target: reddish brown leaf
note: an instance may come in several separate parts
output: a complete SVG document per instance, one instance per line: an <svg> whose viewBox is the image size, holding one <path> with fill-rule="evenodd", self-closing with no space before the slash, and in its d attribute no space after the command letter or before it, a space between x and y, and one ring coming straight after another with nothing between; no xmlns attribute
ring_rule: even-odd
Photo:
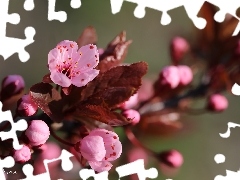
<svg viewBox="0 0 240 180"><path fill-rule="evenodd" d="M47 83L40 83L33 85L30 89L30 95L33 101L37 104L39 108L49 116L53 121L57 122L61 122L61 121L63 118L62 110L63 106L59 92L51 85Z"/></svg>
<svg viewBox="0 0 240 180"><path fill-rule="evenodd" d="M115 67L109 70L104 73L97 76L93 81L89 82L86 86L78 88L79 87L73 87L69 95L63 97L64 101L69 103L67 104L71 106L77 104L75 103L80 103L89 99L90 98L102 97L107 105L111 108L117 104L123 102L128 99L137 92L141 85L141 78L146 74L147 70L147 63L143 62L139 62L126 66L121 66Z"/></svg>
<svg viewBox="0 0 240 180"><path fill-rule="evenodd" d="M125 117L118 113L111 111L106 106L100 105L83 105L79 107L76 112L75 115L79 117L79 116L85 118L90 118L101 122L107 124L111 126L122 126L130 123L131 121L131 119L126 119Z"/></svg>
<svg viewBox="0 0 240 180"><path fill-rule="evenodd" d="M88 101L94 101L95 97L99 97L106 103L108 107L112 108L121 103L126 101L127 100L135 93L135 89L134 88L118 87L110 87L106 89L97 93L92 96L91 97Z"/></svg>
<svg viewBox="0 0 240 180"><path fill-rule="evenodd" d="M129 45L133 42L130 40L126 41L126 33L127 32L123 31L110 42L102 55L100 55L100 61L98 66L97 67L100 71L102 73L108 70L113 67L120 65L122 63L126 56L128 49Z"/></svg>
<svg viewBox="0 0 240 180"><path fill-rule="evenodd" d="M97 42L97 36L95 28L91 26L88 27L84 29L84 30L78 39L77 42L79 48L85 45L90 44L96 44Z"/></svg>
<svg viewBox="0 0 240 180"><path fill-rule="evenodd" d="M110 88L115 88L117 87L129 89L131 90L124 90L127 91L132 91L132 93L127 93L123 99L128 99L128 98L137 92L141 85L141 78L146 74L148 65L144 62L138 62L140 63L135 63L128 66L121 66L115 67L111 69L99 76L82 91L82 96L83 100L97 93L102 92ZM115 93L114 94L114 95L109 94L108 98L110 99L108 100L114 99ZM116 104L113 101L112 104Z"/></svg>
<svg viewBox="0 0 240 180"><path fill-rule="evenodd" d="M47 74L43 77L42 82L47 83L53 83L53 82L50 77L50 73Z"/></svg>

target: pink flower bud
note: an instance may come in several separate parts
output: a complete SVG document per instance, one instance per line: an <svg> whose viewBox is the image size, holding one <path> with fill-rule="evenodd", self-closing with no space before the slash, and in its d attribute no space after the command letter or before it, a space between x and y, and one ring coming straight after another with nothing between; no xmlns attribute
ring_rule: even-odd
<svg viewBox="0 0 240 180"><path fill-rule="evenodd" d="M121 108L128 109L132 108L137 105L138 101L138 94L137 93L132 96L120 106L123 107Z"/></svg>
<svg viewBox="0 0 240 180"><path fill-rule="evenodd" d="M184 65L179 65L181 66L177 66L179 73L180 81L180 85L183 85L184 86L189 84L189 82L190 84L193 78L193 74L192 71L188 66Z"/></svg>
<svg viewBox="0 0 240 180"><path fill-rule="evenodd" d="M19 99L17 105L18 105L17 110L18 114L22 116L30 116L34 115L37 111L38 110L38 106L33 102L29 94L25 94L27 95L23 95L22 98Z"/></svg>
<svg viewBox="0 0 240 180"><path fill-rule="evenodd" d="M45 143L49 137L50 133L48 125L43 121L41 120L34 120L32 121L31 121L29 126L25 132L25 134L27 137L29 141L29 144L33 146L37 146L41 145Z"/></svg>
<svg viewBox="0 0 240 180"><path fill-rule="evenodd" d="M23 163L29 160L30 160L31 156L31 152L29 147L25 145L23 145L23 146L20 150L16 150L14 153L13 157L16 162Z"/></svg>
<svg viewBox="0 0 240 180"><path fill-rule="evenodd" d="M23 80L22 76L18 75L11 75L7 76L3 79L2 83L1 96L1 101L4 101L12 97L12 96L20 94L23 90L25 86L24 80Z"/></svg>
<svg viewBox="0 0 240 180"><path fill-rule="evenodd" d="M170 151L165 151L160 153L159 156L161 162L170 167L176 168L180 167L183 163L183 158L181 154L181 153L176 150L168 150Z"/></svg>
<svg viewBox="0 0 240 180"><path fill-rule="evenodd" d="M133 125L137 125L135 124L139 123L140 119L140 115L138 111L132 109L128 109L128 110L123 111L122 115L123 113L123 117L124 116L127 118L133 119L131 124Z"/></svg>
<svg viewBox="0 0 240 180"><path fill-rule="evenodd" d="M120 157L120 156L122 152L122 146L121 142L120 142L117 134L111 131L110 131L103 129L95 129L88 134L90 135L85 136L82 140L75 144L75 150L79 152L88 162L92 169L93 169L98 172L107 171L111 170L112 164L108 161L113 161Z"/></svg>
<svg viewBox="0 0 240 180"><path fill-rule="evenodd" d="M184 38L180 37L176 37L172 39L170 47L170 51L172 60L177 64L183 57L185 54L189 49L189 45L188 43Z"/></svg>
<svg viewBox="0 0 240 180"><path fill-rule="evenodd" d="M178 68L175 66L167 66L164 68L163 69L160 74L159 81L160 81L160 85L162 85L170 87L172 89L176 88L179 85L180 79Z"/></svg>
<svg viewBox="0 0 240 180"><path fill-rule="evenodd" d="M215 94L211 95L208 99L207 109L208 108L210 110L218 112L225 111L223 110L227 109L228 105L228 101L225 96L224 96L220 94Z"/></svg>

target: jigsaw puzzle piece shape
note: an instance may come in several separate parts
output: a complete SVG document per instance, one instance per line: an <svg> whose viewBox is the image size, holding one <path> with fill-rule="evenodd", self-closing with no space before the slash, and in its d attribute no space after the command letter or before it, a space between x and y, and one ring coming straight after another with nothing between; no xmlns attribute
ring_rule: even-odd
<svg viewBox="0 0 240 180"><path fill-rule="evenodd" d="M6 180L6 179L3 168L10 168L14 166L15 162L13 158L14 157L9 156L7 157L3 158L5 159L0 159L0 170L1 168L0 175L0 179L2 180Z"/></svg>
<svg viewBox="0 0 240 180"><path fill-rule="evenodd" d="M7 132L1 131L0 133L0 137L3 141L9 139L13 139L13 148L16 150L18 150L22 148L22 145L20 145L17 136L16 131L22 131L26 130L28 126L26 120L22 119L16 122L14 122L12 116L11 111L4 111L4 113L1 109L2 109L2 103L0 102L0 114L1 120L0 118L0 123L4 121L7 121L11 123L11 130Z"/></svg>
<svg viewBox="0 0 240 180"><path fill-rule="evenodd" d="M196 27L200 28L201 29L205 27L206 23L206 22L203 18L197 17L196 13L194 13L196 8L196 11L199 7L200 8L204 1L205 0L200 0L196 2L194 0L194 2L187 0L177 0L179 1L173 0L167 0L169 1L161 0L157 0L159 1L153 0L125 0L125 1L137 4L137 6L134 12L135 17L139 18L143 18L145 15L145 8L148 8L162 12L162 16L160 22L163 25L167 25L171 22L171 18L167 12L171 10L181 6L184 6L190 19L192 19ZM120 12L124 0L112 0L110 1L111 5L112 13L115 14L119 12Z"/></svg>
<svg viewBox="0 0 240 180"><path fill-rule="evenodd" d="M226 170L226 176L218 175L213 179L216 180L236 180L240 179L240 171L235 172L233 171Z"/></svg>
<svg viewBox="0 0 240 180"><path fill-rule="evenodd" d="M35 175L33 175L33 171L34 169L32 165L30 164L25 164L22 169L23 172L26 176L26 178L22 179L18 179L20 180L51 180L50 177L49 171L46 172L41 174Z"/></svg>
<svg viewBox="0 0 240 180"><path fill-rule="evenodd" d="M207 22L204 18L200 17L198 17L198 13L205 1L206 0L190 1L186 0L183 5L189 18L191 19L193 23L198 29L202 29L206 27Z"/></svg>
<svg viewBox="0 0 240 180"><path fill-rule="evenodd" d="M61 160L62 161L61 166L64 171L69 171L73 168L73 164L71 160L70 161L70 157L73 157L74 155L67 151L63 149L60 156L57 158L56 158L49 160L45 159L44 162L44 166L46 170L46 172L40 174L34 175L33 174L33 170L34 170L32 165L28 164L24 165L23 169L22 169L24 174L26 175L26 178L20 180L50 180L50 174L48 166L48 164L56 161Z"/></svg>
<svg viewBox="0 0 240 180"><path fill-rule="evenodd" d="M118 171L119 176L119 180L123 177L135 174L138 176L139 180L146 180L146 178L148 178L152 179L157 178L158 174L158 172L156 168L151 168L146 170L144 167L144 160L142 159L140 159L135 161L122 166L116 168L117 173Z"/></svg>
<svg viewBox="0 0 240 180"><path fill-rule="evenodd" d="M25 47L34 42L33 38L35 35L35 29L31 27L27 27L26 29L25 27L25 33L26 39L22 39L7 37L0 37L0 41L3 42L8 42L6 43L12 46L10 47L4 43L1 43L0 46L0 55L2 55L3 56L5 60L15 53L17 52L20 60L22 61L20 62L26 62L30 57L29 53L25 51Z"/></svg>

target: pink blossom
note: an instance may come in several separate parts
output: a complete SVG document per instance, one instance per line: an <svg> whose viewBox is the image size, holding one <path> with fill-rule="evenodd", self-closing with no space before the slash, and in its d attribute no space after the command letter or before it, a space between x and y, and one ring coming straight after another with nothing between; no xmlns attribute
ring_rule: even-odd
<svg viewBox="0 0 240 180"><path fill-rule="evenodd" d="M211 95L208 99L208 105L207 105L209 110L220 112L221 111L225 111L223 110L227 109L228 105L228 101L226 97L220 94L215 94Z"/></svg>
<svg viewBox="0 0 240 180"><path fill-rule="evenodd" d="M135 124L139 123L140 119L140 115L139 112L133 109L129 109L124 111L123 112L122 114L127 118L133 119L131 123L133 125L137 125Z"/></svg>
<svg viewBox="0 0 240 180"><path fill-rule="evenodd" d="M91 44L83 46L79 49L77 43L72 41L64 40L58 44L55 48L50 51L48 55L48 59L49 69L51 73L50 77L53 82L63 87L68 87L72 84L78 87L84 86L91 81L99 74L99 70L93 69L98 65L99 61L99 55L96 46Z"/></svg>
<svg viewBox="0 0 240 180"><path fill-rule="evenodd" d="M49 127L48 126L44 121L40 120L32 120L29 126L25 132L25 134L27 137L29 141L29 144L33 146L38 146L44 144L46 142L50 135Z"/></svg>
<svg viewBox="0 0 240 180"><path fill-rule="evenodd" d="M103 129L94 129L94 130L90 132L88 136L85 137L80 141L76 144L75 149L79 152L80 152L83 157L88 161L91 168L98 172L107 171L111 170L112 164L108 161L113 161L120 157L120 156L122 152L122 146L121 142L120 142L117 134L111 131L110 131Z"/></svg>
<svg viewBox="0 0 240 180"><path fill-rule="evenodd" d="M16 162L24 163L25 162L29 160L30 160L31 156L31 152L28 146L24 145L23 146L20 150L16 150L14 153L13 157Z"/></svg>
<svg viewBox="0 0 240 180"><path fill-rule="evenodd" d="M193 79L193 75L192 71L188 66L184 65L179 65L181 66L177 66L179 72L180 82L181 85L189 85L187 84L191 83L192 79Z"/></svg>
<svg viewBox="0 0 240 180"><path fill-rule="evenodd" d="M179 151L175 150L171 150L167 151L164 151L160 153L159 158L160 156L160 161L170 167L178 168L179 167L183 164L183 158L182 154Z"/></svg>
<svg viewBox="0 0 240 180"><path fill-rule="evenodd" d="M184 55L189 49L189 45L188 43L184 38L180 37L176 37L172 39L171 44L171 54L173 61L177 63L182 59Z"/></svg>
<svg viewBox="0 0 240 180"><path fill-rule="evenodd" d="M22 77L23 76L17 75L9 75L4 78L2 82L1 97L1 101L4 101L12 97L12 96L20 94L24 89L25 85L25 83Z"/></svg>
<svg viewBox="0 0 240 180"><path fill-rule="evenodd" d="M13 93L19 92L18 91L23 89L25 87L25 83L22 77L23 76L17 75L10 75L6 77L3 80L2 84L2 88L7 88L5 87L11 84L13 84L15 88L13 89Z"/></svg>
<svg viewBox="0 0 240 180"><path fill-rule="evenodd" d="M27 95L23 95L22 98L19 99L17 105L18 103L17 112L22 116L30 116L34 115L37 111L38 110L38 106L33 102L29 94L25 94Z"/></svg>
<svg viewBox="0 0 240 180"><path fill-rule="evenodd" d="M160 74L160 84L163 85L168 86L172 89L176 88L179 85L180 79L178 68L175 66L167 66L164 68L163 69Z"/></svg>

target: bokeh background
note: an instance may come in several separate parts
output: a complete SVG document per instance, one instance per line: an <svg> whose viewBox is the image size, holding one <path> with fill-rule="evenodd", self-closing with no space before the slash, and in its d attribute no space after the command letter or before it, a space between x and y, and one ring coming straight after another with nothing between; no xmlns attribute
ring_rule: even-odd
<svg viewBox="0 0 240 180"><path fill-rule="evenodd" d="M67 12L68 17L66 22L62 23L56 20L52 21L48 21L47 15L48 5L48 0L35 0L35 7L33 11L25 11L23 8L24 0L10 0L9 9L9 13L19 13L21 17L21 22L17 25L8 24L6 32L9 37L25 38L24 33L25 26L33 26L36 30L35 42L25 48L30 54L30 59L25 63L20 62L17 53L5 60L0 56L0 78L10 74L19 74L23 76L26 82L26 88L40 81L44 75L48 73L47 62L47 53L59 42L66 39L71 40L76 40L84 28L91 25L96 28L98 35L98 47L105 47L110 40L123 30L126 30L128 39L132 39L133 42L130 48L125 62L129 63L143 60L149 63L149 70L148 77L155 78L163 66L168 65L170 60L169 51L169 43L172 37L176 35L180 35L186 38L190 42L194 40L197 30L191 21L187 16L183 7L178 8L169 12L172 19L171 25L164 26L160 24L161 12L156 11L146 8L146 16L142 19L135 18L133 14L136 5L131 3L125 2L120 13L113 15L111 12L110 0L82 0L82 6L78 9L72 9L70 6L70 0L57 0L56 7L56 11L62 10ZM229 100L229 108L224 112L220 114L209 114L194 116L187 116L181 120L188 126L172 136L150 137L143 134L139 136L142 142L157 151L174 148L179 150L184 155L184 163L178 174L172 179L176 180L210 180L219 174L226 175L225 169L236 171L240 169L240 128L232 129L230 138L226 139L221 138L218 134L226 132L228 122L240 123L239 119L240 115L239 107L240 97L230 94L226 94ZM219 153L226 155L226 161L222 164L216 164L213 157ZM162 180L167 178L161 172L157 164L153 162L145 167L150 167L154 165L159 171L159 176L156 180ZM198 104L204 104L200 100ZM122 162L122 165L129 162ZM119 134L122 131L118 130ZM127 151L122 152L127 154Z"/></svg>

